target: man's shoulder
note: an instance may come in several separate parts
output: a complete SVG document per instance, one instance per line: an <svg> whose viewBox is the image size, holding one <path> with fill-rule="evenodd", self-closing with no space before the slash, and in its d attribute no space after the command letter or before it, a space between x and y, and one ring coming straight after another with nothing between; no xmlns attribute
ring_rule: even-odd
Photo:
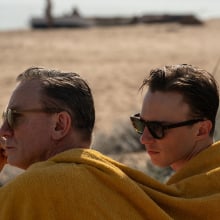
<svg viewBox="0 0 220 220"><path fill-rule="evenodd" d="M183 181L187 179L191 179L196 178L200 176L204 176L211 175L217 177L220 175L220 156L219 158L220 150L220 142L215 142L215 143L211 145L202 151L194 157L189 161L187 163L182 169L172 176L168 182L168 184L176 183L180 181Z"/></svg>

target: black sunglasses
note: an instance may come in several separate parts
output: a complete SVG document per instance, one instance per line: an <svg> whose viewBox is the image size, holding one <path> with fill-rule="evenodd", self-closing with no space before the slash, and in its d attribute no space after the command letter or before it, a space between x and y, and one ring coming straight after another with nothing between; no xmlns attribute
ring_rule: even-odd
<svg viewBox="0 0 220 220"><path fill-rule="evenodd" d="M17 110L8 108L4 113L3 111L2 118L4 123L6 121L9 126L9 127L13 129L14 128L16 124L16 120L18 116L23 114L26 113L38 113L42 112L49 113L57 113L63 111L62 109L54 108L37 109L33 109Z"/></svg>
<svg viewBox="0 0 220 220"><path fill-rule="evenodd" d="M179 122L174 124L164 125L163 126L162 122L154 121L144 121L144 120L140 118L140 114L139 113L130 117L131 122L137 133L142 134L143 134L145 127L147 127L152 136L157 139L161 139L163 138L165 134L165 130L179 127L183 126L192 125L198 122L203 121L205 120L203 119L195 119Z"/></svg>

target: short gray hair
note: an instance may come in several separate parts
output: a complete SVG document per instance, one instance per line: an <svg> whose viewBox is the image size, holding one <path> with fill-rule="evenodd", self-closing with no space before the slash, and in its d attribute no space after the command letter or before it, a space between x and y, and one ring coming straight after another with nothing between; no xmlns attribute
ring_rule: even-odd
<svg viewBox="0 0 220 220"><path fill-rule="evenodd" d="M92 132L94 127L95 119L95 113L93 97L90 88L85 80L81 78L79 74L71 72L64 72L56 70L47 69L40 67L31 67L26 70L17 77L17 82L32 80L37 80L41 83L42 93L42 103L45 108L62 108L67 111L68 111L71 116L72 120L72 126L77 129L83 132L87 138L91 139Z"/></svg>

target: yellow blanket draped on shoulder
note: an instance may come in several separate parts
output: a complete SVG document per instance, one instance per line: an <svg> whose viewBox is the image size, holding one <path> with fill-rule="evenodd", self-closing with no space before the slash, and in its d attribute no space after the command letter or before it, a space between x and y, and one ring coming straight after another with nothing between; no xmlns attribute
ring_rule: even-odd
<svg viewBox="0 0 220 220"><path fill-rule="evenodd" d="M60 220L79 219L100 220L116 219L131 220L148 219L152 220L171 219L200 219L220 219L220 141L209 147L187 163L185 167L171 177L167 184L162 184L142 173L117 162L92 149L76 149L67 151L59 154L44 162L40 162L33 165L25 172L0 189L0 219L5 220L42 220Z"/></svg>

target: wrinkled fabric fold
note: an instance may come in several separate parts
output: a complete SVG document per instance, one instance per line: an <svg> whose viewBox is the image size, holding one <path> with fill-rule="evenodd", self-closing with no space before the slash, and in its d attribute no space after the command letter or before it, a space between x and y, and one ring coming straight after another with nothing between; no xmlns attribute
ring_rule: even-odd
<svg viewBox="0 0 220 220"><path fill-rule="evenodd" d="M141 172L137 171L111 159L94 150L88 149L75 149L66 151L55 156L44 162L39 162L33 165L24 173L20 175L0 189L0 219L8 220L14 219L18 220L33 219L45 219L49 220L60 219L64 220L71 219L115 219L131 220L146 219L219 219L220 213L219 207L220 201L220 142L209 147L187 163L185 167L171 177L167 184L160 183Z"/></svg>

